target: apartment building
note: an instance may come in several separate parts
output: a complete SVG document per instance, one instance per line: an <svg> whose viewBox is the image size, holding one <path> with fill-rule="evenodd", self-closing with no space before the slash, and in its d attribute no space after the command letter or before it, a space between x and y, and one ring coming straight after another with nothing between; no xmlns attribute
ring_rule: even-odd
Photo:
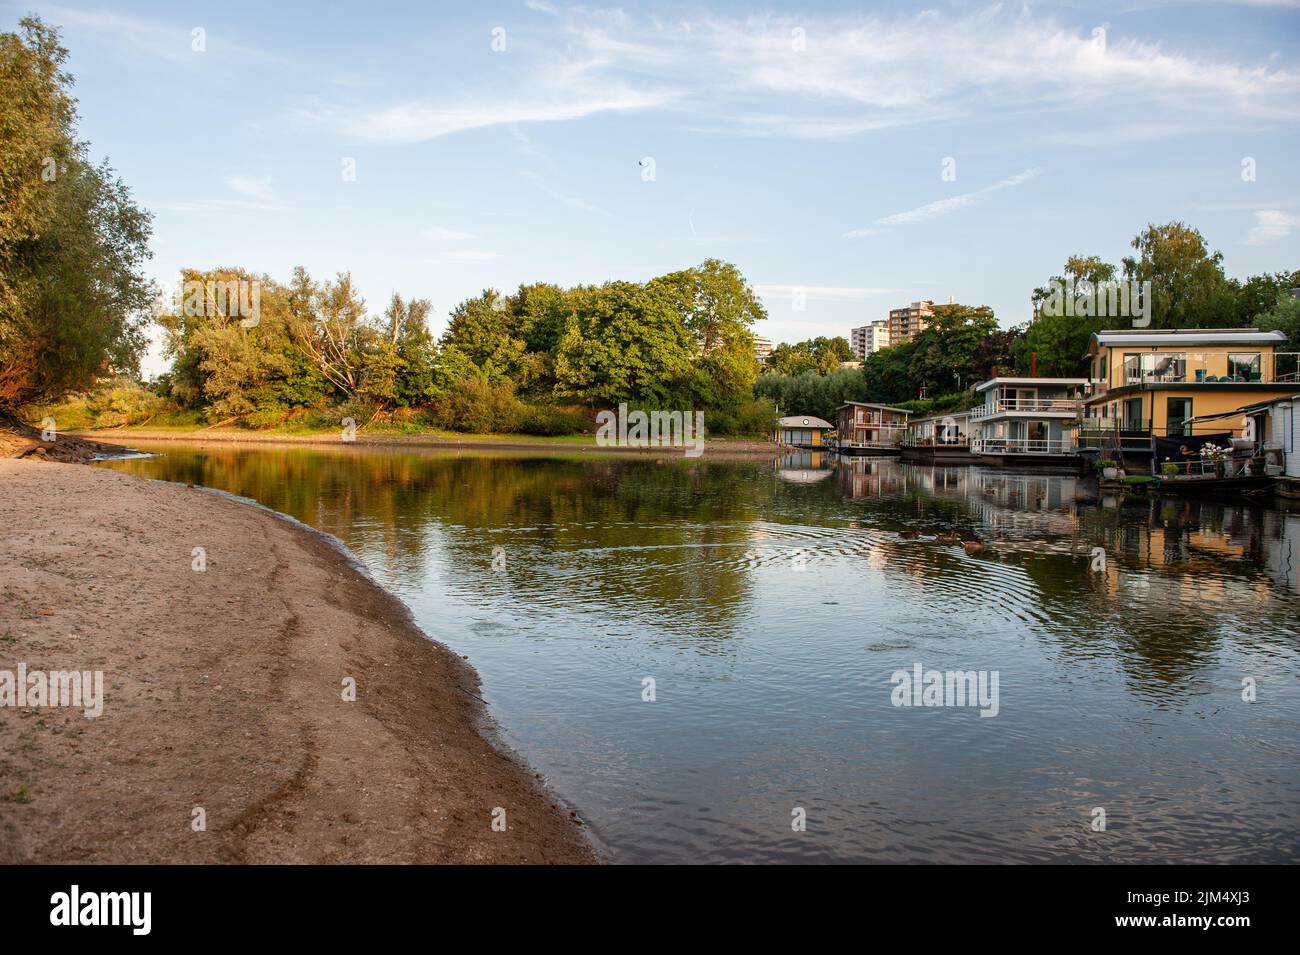
<svg viewBox="0 0 1300 955"><path fill-rule="evenodd" d="M890 310L888 322L888 339L891 346L910 340L927 326L927 318L933 314L934 303L931 299L912 303L908 306Z"/></svg>
<svg viewBox="0 0 1300 955"><path fill-rule="evenodd" d="M852 351L859 360L865 360L868 355L887 347L891 344L889 334L889 319L880 319L869 324L851 329L850 342Z"/></svg>

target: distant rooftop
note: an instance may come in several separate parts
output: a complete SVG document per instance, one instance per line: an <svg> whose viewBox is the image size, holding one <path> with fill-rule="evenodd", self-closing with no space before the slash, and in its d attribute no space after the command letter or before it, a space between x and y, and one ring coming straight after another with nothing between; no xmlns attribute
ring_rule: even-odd
<svg viewBox="0 0 1300 955"><path fill-rule="evenodd" d="M835 426L818 417L794 415L779 418L779 428L785 428L833 429Z"/></svg>
<svg viewBox="0 0 1300 955"><path fill-rule="evenodd" d="M1090 339L1089 349L1094 343L1099 346L1124 345L1213 344L1278 344L1286 341L1285 333L1274 331L1262 331L1251 328L1230 329L1174 329L1153 331L1145 329L1104 330L1093 334Z"/></svg>
<svg viewBox="0 0 1300 955"><path fill-rule="evenodd" d="M997 385L1007 384L1028 386L1035 385L1060 385L1064 386L1077 385L1085 385L1089 382L1087 378L1060 378L1038 377L996 377L980 383L975 387L975 391L984 391Z"/></svg>
<svg viewBox="0 0 1300 955"><path fill-rule="evenodd" d="M857 406L887 410L896 411L905 414L912 414L908 410L882 404L874 403L851 401L847 401L836 409L852 406Z"/></svg>

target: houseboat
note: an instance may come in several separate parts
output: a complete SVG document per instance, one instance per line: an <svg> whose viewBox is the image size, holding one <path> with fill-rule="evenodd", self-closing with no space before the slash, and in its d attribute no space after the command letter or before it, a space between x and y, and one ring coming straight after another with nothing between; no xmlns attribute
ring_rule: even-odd
<svg viewBox="0 0 1300 955"><path fill-rule="evenodd" d="M912 419L900 445L901 458L904 462L946 465L963 465L976 463L980 460L970 449L970 412L961 412L953 414L930 416Z"/></svg>
<svg viewBox="0 0 1300 955"><path fill-rule="evenodd" d="M1202 445L1213 443L1220 448L1244 437L1245 418L1234 413L1251 402L1264 403L1294 394L1300 386L1297 365L1298 353L1278 351L1285 341L1283 333L1242 328L1175 330L1113 330L1094 333L1085 356L1091 378L1091 392L1084 402L1075 431L1075 442L1083 455L1113 460L1126 470L1158 473L1163 462L1198 462Z"/></svg>
<svg viewBox="0 0 1300 955"><path fill-rule="evenodd" d="M1253 418L1253 425L1247 425L1248 434L1256 439L1255 452L1263 474L1273 480L1273 490L1279 497L1300 501L1300 393L1240 407L1233 415L1244 421Z"/></svg>
<svg viewBox="0 0 1300 955"><path fill-rule="evenodd" d="M857 455L896 455L900 453L900 443L908 423L909 411L880 404L857 402L848 402L838 408L837 448L842 454Z"/></svg>
<svg viewBox="0 0 1300 955"><path fill-rule="evenodd" d="M1082 378L998 377L977 384L975 391L983 400L970 413L970 447L981 463L993 466L1077 469L1081 463L1076 448L1073 430L1088 382Z"/></svg>
<svg viewBox="0 0 1300 955"><path fill-rule="evenodd" d="M835 426L823 419L806 415L780 417L774 436L774 441L779 444L802 449L827 449L829 444L827 440L829 433L835 431Z"/></svg>

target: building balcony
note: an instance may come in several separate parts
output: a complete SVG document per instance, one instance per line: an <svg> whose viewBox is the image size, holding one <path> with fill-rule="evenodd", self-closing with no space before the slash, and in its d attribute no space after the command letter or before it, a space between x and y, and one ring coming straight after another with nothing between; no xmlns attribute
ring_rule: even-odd
<svg viewBox="0 0 1300 955"><path fill-rule="evenodd" d="M998 399L978 406L970 412L972 418L987 418L1003 414L1028 414L1045 416L1076 417L1081 405L1081 400L1069 398L1037 398L1035 399Z"/></svg>
<svg viewBox="0 0 1300 955"><path fill-rule="evenodd" d="M1126 358L1123 364L1122 379L1115 387L1162 384L1210 385L1255 384L1300 385L1300 351L1267 354L1250 352L1234 353L1171 353L1144 353Z"/></svg>
<svg viewBox="0 0 1300 955"><path fill-rule="evenodd" d="M1072 438L1055 439L991 438L975 437L970 440L970 450L976 454L993 455L1020 454L1025 455L1066 455L1076 453L1077 449Z"/></svg>

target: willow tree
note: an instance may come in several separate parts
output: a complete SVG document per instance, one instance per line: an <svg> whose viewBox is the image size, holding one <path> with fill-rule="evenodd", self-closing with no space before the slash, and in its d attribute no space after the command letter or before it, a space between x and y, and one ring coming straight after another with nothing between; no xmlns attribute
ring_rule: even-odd
<svg viewBox="0 0 1300 955"><path fill-rule="evenodd" d="M128 191L107 163L92 164L86 144L76 139L76 102L69 93L73 81L63 68L67 55L55 30L36 18L24 18L17 33L0 33L0 414L11 416L26 403L54 400L89 385L105 372L134 370L146 342L143 331L154 292L140 270L149 253L150 215L135 206Z"/></svg>

